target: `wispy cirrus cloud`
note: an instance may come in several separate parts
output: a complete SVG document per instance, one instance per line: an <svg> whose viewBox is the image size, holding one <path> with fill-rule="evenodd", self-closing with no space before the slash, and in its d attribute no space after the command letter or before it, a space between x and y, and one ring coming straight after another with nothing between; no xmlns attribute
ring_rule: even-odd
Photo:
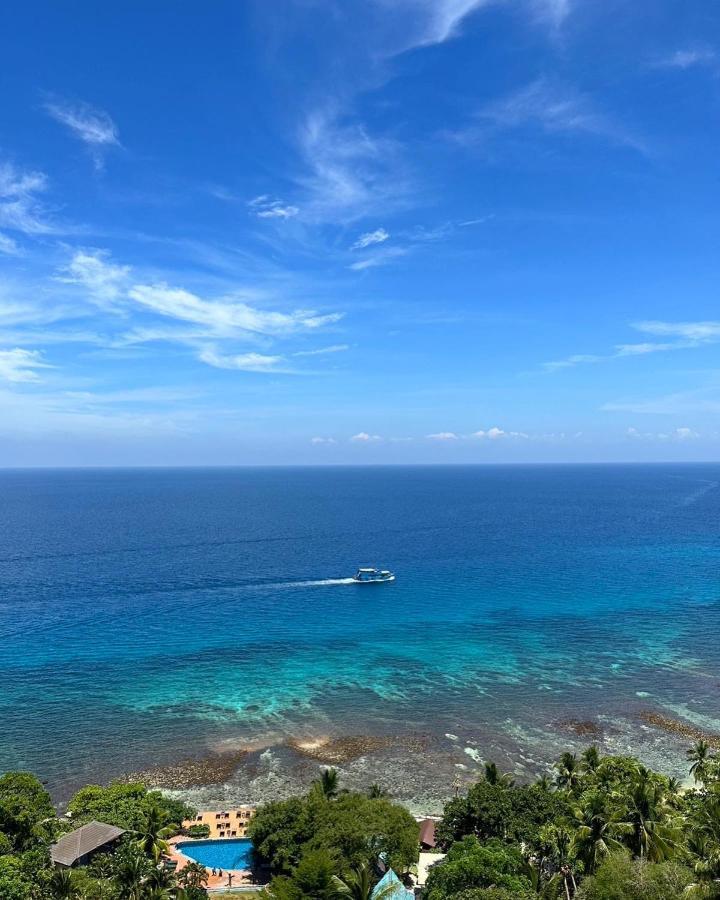
<svg viewBox="0 0 720 900"><path fill-rule="evenodd" d="M719 63L718 53L712 48L707 46L694 46L677 50L655 61L655 67L685 70L697 67L713 67Z"/></svg>
<svg viewBox="0 0 720 900"><path fill-rule="evenodd" d="M616 344L612 352L605 354L574 354L562 359L544 363L543 368L550 372L570 368L587 363L599 363L623 357L643 356L655 353L694 348L720 341L720 321L668 322L656 320L647 320L631 324L633 328L645 334L673 338L669 341L646 341L635 343Z"/></svg>
<svg viewBox="0 0 720 900"><path fill-rule="evenodd" d="M104 307L114 307L117 301L124 293L131 271L129 266L116 264L112 262L108 251L97 249L79 249L74 252L70 261L56 277L60 281L85 287L93 301Z"/></svg>
<svg viewBox="0 0 720 900"><path fill-rule="evenodd" d="M47 190L48 180L44 173L34 170L21 170L8 162L0 163L0 227L32 236L49 234L56 231L39 196Z"/></svg>
<svg viewBox="0 0 720 900"><path fill-rule="evenodd" d="M14 239L4 234L0 233L0 253L11 256L15 256L20 255L21 251L20 247Z"/></svg>
<svg viewBox="0 0 720 900"><path fill-rule="evenodd" d="M384 228L381 227L373 231L361 234L352 245L351 249L355 250L367 248L370 245L383 243L389 239L390 235Z"/></svg>
<svg viewBox="0 0 720 900"><path fill-rule="evenodd" d="M102 170L104 163L104 153L108 148L120 146L118 128L108 113L87 103L56 98L46 102L43 107L53 119L68 128L73 135L85 144L90 153L96 168Z"/></svg>
<svg viewBox="0 0 720 900"><path fill-rule="evenodd" d="M253 352L238 354L223 354L211 347L207 347L198 354L199 359L203 362L216 368L250 372L271 372L279 374L288 374L291 370L284 368L285 358L279 355L266 355Z"/></svg>
<svg viewBox="0 0 720 900"><path fill-rule="evenodd" d="M279 219L283 220L292 218L298 215L300 211L298 207L282 200L273 198L268 195L261 195L248 202L248 206L255 216L262 219Z"/></svg>
<svg viewBox="0 0 720 900"><path fill-rule="evenodd" d="M37 370L51 368L43 359L42 353L37 350L31 350L17 347L12 349L0 350L0 379L14 383L28 383L41 381Z"/></svg>
<svg viewBox="0 0 720 900"><path fill-rule="evenodd" d="M208 300L181 288L172 287L165 283L144 285L136 284L127 292L130 298L148 309L167 317L205 326L218 333L232 334L237 331L250 332L271 335L286 335L302 330L313 330L338 321L341 317L340 313L319 314L311 310L299 310L289 313L261 310L233 297L214 300Z"/></svg>
<svg viewBox="0 0 720 900"><path fill-rule="evenodd" d="M591 98L571 86L550 78L542 77L507 96L488 104L478 111L475 124L452 135L461 142L470 143L486 138L495 131L534 127L551 134L584 134L604 139L616 144L628 146L642 153L647 152L644 144L625 127L597 108Z"/></svg>
<svg viewBox="0 0 720 900"><path fill-rule="evenodd" d="M337 344L310 350L296 351L292 356L301 357L321 356L343 352L349 350L349 344Z"/></svg>

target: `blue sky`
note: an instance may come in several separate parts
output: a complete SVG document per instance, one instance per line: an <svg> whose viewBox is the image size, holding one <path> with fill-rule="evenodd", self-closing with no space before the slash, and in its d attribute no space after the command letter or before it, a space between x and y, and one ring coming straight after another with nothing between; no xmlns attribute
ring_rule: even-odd
<svg viewBox="0 0 720 900"><path fill-rule="evenodd" d="M253 0L241 2L26 2L5 5L0 19L0 465L82 465L560 461L716 459L720 456L720 363L718 138L720 134L720 9L706 0Z"/></svg>

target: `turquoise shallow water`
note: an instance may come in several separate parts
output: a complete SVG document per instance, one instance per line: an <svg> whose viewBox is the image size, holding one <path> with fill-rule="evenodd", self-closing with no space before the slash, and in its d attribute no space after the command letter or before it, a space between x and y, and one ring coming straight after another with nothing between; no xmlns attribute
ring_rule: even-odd
<svg viewBox="0 0 720 900"><path fill-rule="evenodd" d="M76 785L217 748L274 743L293 735L410 733L436 736L454 768L489 752L521 771L537 769L557 748L560 722L593 720L615 748L633 739L660 755L665 745L636 719L647 708L720 730L720 487L720 465L12 472L0 473L0 631L2 635L0 768L27 767L40 773L60 797ZM360 565L388 566L398 573L394 584L362 587L341 581Z"/></svg>

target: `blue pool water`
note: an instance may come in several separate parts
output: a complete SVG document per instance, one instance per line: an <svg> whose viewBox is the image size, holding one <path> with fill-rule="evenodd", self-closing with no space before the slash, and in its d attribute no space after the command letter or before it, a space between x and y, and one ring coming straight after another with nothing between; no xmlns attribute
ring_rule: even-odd
<svg viewBox="0 0 720 900"><path fill-rule="evenodd" d="M703 730L720 729L720 465L517 466L115 471L7 471L0 473L0 672L0 768L35 770L60 799L82 784L220 749L258 747L236 781L198 798L209 809L289 792L314 775L275 749L288 737L419 734L424 750L407 768L400 757L367 757L367 776L404 797L429 771L438 790L449 791L455 772L469 778L481 758L492 758L523 776L547 765L561 749L582 743L567 722L592 723L591 736L612 752L638 751L650 764L667 766L670 748L684 766L683 750L639 718L644 709L682 718ZM393 584L361 586L344 581L361 565L391 568L398 576ZM342 777L361 777L359 762Z"/></svg>
<svg viewBox="0 0 720 900"><path fill-rule="evenodd" d="M248 869L251 865L252 843L249 839L226 839L222 840L192 841L178 844L178 848L184 855L209 869L236 870Z"/></svg>

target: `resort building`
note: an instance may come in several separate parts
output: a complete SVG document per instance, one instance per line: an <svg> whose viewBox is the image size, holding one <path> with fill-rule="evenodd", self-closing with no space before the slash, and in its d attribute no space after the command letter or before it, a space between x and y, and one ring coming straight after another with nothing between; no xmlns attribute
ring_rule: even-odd
<svg viewBox="0 0 720 900"><path fill-rule="evenodd" d="M243 805L228 811L199 811L195 818L183 821L183 829L188 830L191 826L205 825L209 827L209 837L213 839L222 838L241 838L246 836L247 828L255 812L255 807Z"/></svg>
<svg viewBox="0 0 720 900"><path fill-rule="evenodd" d="M114 845L125 832L120 828L95 821L93 821L63 836L50 848L51 860L55 866L68 868L89 863L95 853L108 851L112 850Z"/></svg>

